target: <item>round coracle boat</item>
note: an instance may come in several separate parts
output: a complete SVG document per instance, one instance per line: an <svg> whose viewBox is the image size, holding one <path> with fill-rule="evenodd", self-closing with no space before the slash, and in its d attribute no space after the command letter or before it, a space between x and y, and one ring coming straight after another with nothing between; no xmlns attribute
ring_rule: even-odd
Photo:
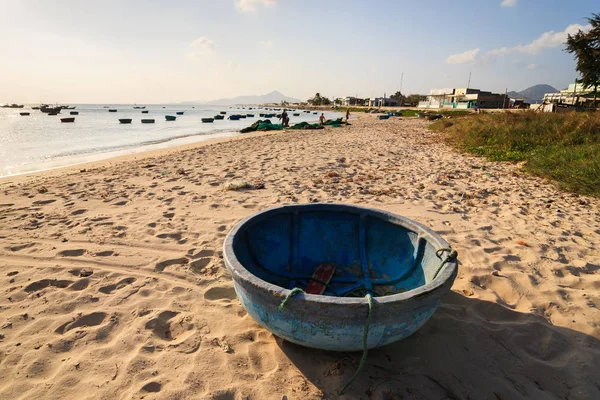
<svg viewBox="0 0 600 400"><path fill-rule="evenodd" d="M405 338L421 327L436 310L442 296L450 290L457 273L456 254L440 236L421 224L407 218L379 210L339 204L308 204L282 206L257 213L239 222L229 233L224 244L225 264L231 274L237 296L245 309L257 322L274 334L291 342L314 348L338 351L355 351L383 346Z"/></svg>

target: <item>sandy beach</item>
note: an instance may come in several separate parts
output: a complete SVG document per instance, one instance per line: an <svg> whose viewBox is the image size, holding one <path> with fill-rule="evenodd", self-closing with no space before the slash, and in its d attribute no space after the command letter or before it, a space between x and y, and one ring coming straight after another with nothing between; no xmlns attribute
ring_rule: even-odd
<svg viewBox="0 0 600 400"><path fill-rule="evenodd" d="M415 219L441 234L459 253L459 276L437 312L421 330L402 342L371 351L365 369L343 399L600 399L600 200L563 192L550 182L522 174L519 165L492 162L458 153L443 143L441 135L428 130L425 122L413 119L379 121L369 114L352 119L350 127L308 131L258 133L0 180L0 398L5 399L270 399L331 399L355 371L360 355L311 350L279 340L252 320L238 302L222 258L222 243L228 231L242 218L263 209L288 203L341 202L379 208ZM222 186L237 177L260 185L263 189L227 191Z"/></svg>

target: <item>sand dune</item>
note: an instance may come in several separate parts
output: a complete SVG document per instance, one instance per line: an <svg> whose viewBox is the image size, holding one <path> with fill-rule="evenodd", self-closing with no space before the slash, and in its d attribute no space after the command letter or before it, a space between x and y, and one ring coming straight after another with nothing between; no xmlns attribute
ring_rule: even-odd
<svg viewBox="0 0 600 400"><path fill-rule="evenodd" d="M360 354L341 354L307 349L280 340L256 324L239 305L223 263L221 247L228 230L240 219L266 207L295 202L344 202L377 207L413 218L433 228L459 251L460 271L452 291L429 322L413 336L401 342L370 352L366 369L344 398L402 399L589 399L600 398L600 200L563 193L550 183L520 174L518 165L501 164L459 154L448 147L420 120L380 121L365 115L346 128L267 134L260 134L78 167L0 180L0 398L114 398L287 399L337 398L336 392L355 370ZM224 191L223 184L237 178L265 185L263 190Z"/></svg>

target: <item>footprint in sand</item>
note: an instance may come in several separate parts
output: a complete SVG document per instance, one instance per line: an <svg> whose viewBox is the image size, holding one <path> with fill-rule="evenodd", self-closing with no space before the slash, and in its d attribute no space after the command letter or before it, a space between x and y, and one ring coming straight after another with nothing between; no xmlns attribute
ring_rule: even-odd
<svg viewBox="0 0 600 400"><path fill-rule="evenodd" d="M108 250L109 251L104 251L95 253L95 256L101 257L105 257L110 256L114 254L114 251Z"/></svg>
<svg viewBox="0 0 600 400"><path fill-rule="evenodd" d="M204 298L209 301L221 301L223 300L227 302L231 302L232 300L236 299L236 295L235 291L233 287L212 287L207 290L204 295Z"/></svg>
<svg viewBox="0 0 600 400"><path fill-rule="evenodd" d="M190 269L195 273L200 273L211 263L212 259L210 258L200 258L190 263Z"/></svg>
<svg viewBox="0 0 600 400"><path fill-rule="evenodd" d="M162 385L158 382L151 382L149 383L148 383L142 387L141 391L145 392L156 393L161 391Z"/></svg>
<svg viewBox="0 0 600 400"><path fill-rule="evenodd" d="M52 199L50 200L39 200L32 203L34 205L43 205L50 204L54 202L56 202L56 200Z"/></svg>
<svg viewBox="0 0 600 400"><path fill-rule="evenodd" d="M67 257L76 257L81 256L86 253L86 250L84 249L76 249L72 250L64 250L57 253L58 256Z"/></svg>
<svg viewBox="0 0 600 400"><path fill-rule="evenodd" d="M40 280L30 284L24 288L24 291L29 293L38 291L50 286L61 288L66 288L73 283L73 281L67 280L45 279Z"/></svg>
<svg viewBox="0 0 600 400"><path fill-rule="evenodd" d="M102 312L94 312L94 313L83 315L58 327L55 331L56 333L63 334L75 328L82 327L90 327L99 325L103 323L107 315L106 313Z"/></svg>
<svg viewBox="0 0 600 400"><path fill-rule="evenodd" d="M31 243L29 243L21 245L7 247L7 249L13 252L15 252L20 251L34 246L38 243L33 242Z"/></svg>
<svg viewBox="0 0 600 400"><path fill-rule="evenodd" d="M99 291L105 294L110 294L117 290L118 290L126 286L131 284L136 281L136 278L131 277L122 280L115 284L108 285L103 287L99 288Z"/></svg>
<svg viewBox="0 0 600 400"><path fill-rule="evenodd" d="M194 325L189 322L188 318L183 317L175 318L181 313L167 310L160 313L155 317L149 320L145 325L145 329L150 330L159 338L168 341L173 341L178 339L180 335L194 328Z"/></svg>
<svg viewBox="0 0 600 400"><path fill-rule="evenodd" d="M184 265L188 264L189 260L189 259L188 259L184 257L180 258L168 260L167 260L160 262L155 265L155 271L160 272L164 271L164 269L170 266L175 265Z"/></svg>

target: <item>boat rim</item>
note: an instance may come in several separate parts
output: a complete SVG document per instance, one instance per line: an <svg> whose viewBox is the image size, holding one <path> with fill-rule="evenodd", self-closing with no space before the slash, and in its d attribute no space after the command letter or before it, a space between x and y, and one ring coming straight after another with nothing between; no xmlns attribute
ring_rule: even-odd
<svg viewBox="0 0 600 400"><path fill-rule="evenodd" d="M232 274L251 283L283 298L289 294L291 290L266 281L253 274L242 265L235 254L233 247L234 240L240 232L253 219L259 217L256 221L261 220L268 216L279 214L295 209L306 211L312 210L319 211L348 211L355 210L357 215L371 215L387 221L396 223L418 234L418 238L423 238L437 249L450 248L449 244L439 235L424 225L411 219L383 210L341 203L311 203L309 204L291 204L269 208L244 218L233 227L226 237L223 246L223 257L226 265ZM378 304L391 304L410 300L414 298L422 298L428 295L433 295L457 274L457 258L448 261L438 274L435 279L416 288L403 292L390 295L373 297ZM366 304L367 300L363 297L342 297L302 293L304 300L312 303L323 304ZM444 293L439 293L440 298Z"/></svg>

